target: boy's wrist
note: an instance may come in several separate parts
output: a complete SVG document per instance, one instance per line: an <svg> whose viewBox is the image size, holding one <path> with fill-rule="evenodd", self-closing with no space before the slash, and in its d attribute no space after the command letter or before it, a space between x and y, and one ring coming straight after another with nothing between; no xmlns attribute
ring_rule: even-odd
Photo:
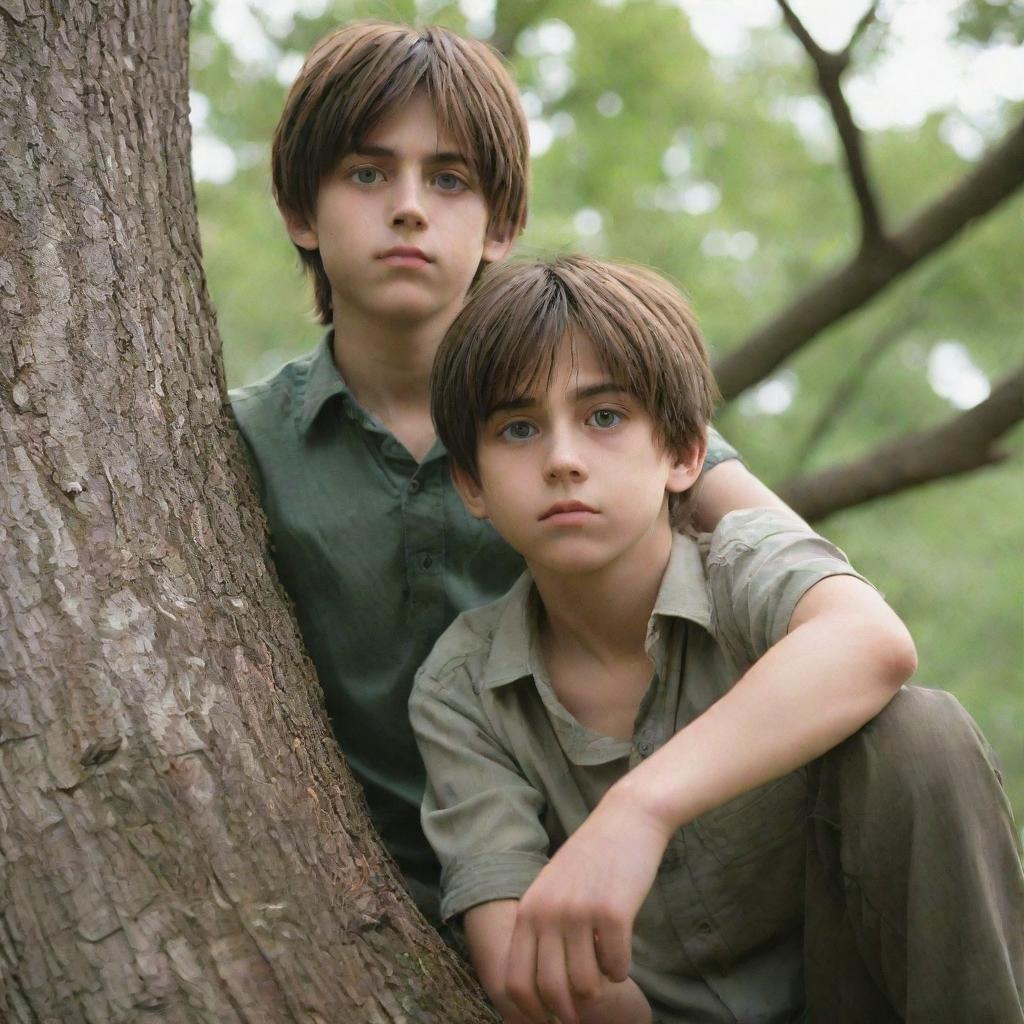
<svg viewBox="0 0 1024 1024"><path fill-rule="evenodd" d="M666 846L673 834L684 822L677 821L678 811L661 798L656 787L647 784L642 774L634 770L626 775L611 787L599 803L598 808L616 816L629 817L639 829L659 838Z"/></svg>

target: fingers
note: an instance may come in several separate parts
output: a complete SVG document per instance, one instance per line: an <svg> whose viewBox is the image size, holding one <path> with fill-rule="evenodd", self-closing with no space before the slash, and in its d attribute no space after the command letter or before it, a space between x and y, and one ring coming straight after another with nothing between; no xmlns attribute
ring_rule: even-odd
<svg viewBox="0 0 1024 1024"><path fill-rule="evenodd" d="M521 1013L516 1005L506 996L503 995L498 997L492 997L492 1001L502 1017L503 1024L533 1024L532 1021Z"/></svg>
<svg viewBox="0 0 1024 1024"><path fill-rule="evenodd" d="M576 928L567 942L563 941L562 933L556 929L547 931L538 937L531 927L520 923L514 932L507 963L506 993L518 1010L533 1024L546 1024L553 1016L561 1024L578 1024L576 1001L595 998L601 992L601 979L594 951L593 934L588 928Z"/></svg>
<svg viewBox="0 0 1024 1024"><path fill-rule="evenodd" d="M601 972L614 982L622 982L627 979L631 961L631 927L624 927L620 921L610 919L596 928L594 935L594 944L598 966Z"/></svg>
<svg viewBox="0 0 1024 1024"><path fill-rule="evenodd" d="M602 977L596 954L594 933L590 927L577 927L568 932L565 939L565 955L570 989L577 1000L588 1001L597 998L602 988Z"/></svg>
<svg viewBox="0 0 1024 1024"><path fill-rule="evenodd" d="M556 931L541 936L537 949L537 985L544 1007L557 1018L560 1024L578 1024L578 1018L570 986L567 969L566 952L561 935Z"/></svg>
<svg viewBox="0 0 1024 1024"><path fill-rule="evenodd" d="M506 964L506 993L519 1010L534 1024L546 1024L548 1013L537 989L537 939L533 929L518 918L513 932Z"/></svg>
<svg viewBox="0 0 1024 1024"><path fill-rule="evenodd" d="M577 1024L581 1007L600 996L603 988L602 970L595 945L595 934L589 926L577 926L567 930L551 929L538 936L532 925L520 920L514 931L507 962L506 992L511 1001L531 1024L545 1024L554 1016L562 1024ZM623 974L623 981L627 975L629 964L629 945L627 940L624 957L619 950L619 959L612 962Z"/></svg>

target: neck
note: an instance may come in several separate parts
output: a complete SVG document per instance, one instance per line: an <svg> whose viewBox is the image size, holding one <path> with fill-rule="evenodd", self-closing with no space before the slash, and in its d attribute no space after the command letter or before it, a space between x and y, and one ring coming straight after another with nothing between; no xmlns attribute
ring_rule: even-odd
<svg viewBox="0 0 1024 1024"><path fill-rule="evenodd" d="M412 322L384 321L346 311L343 317L336 318L334 329L334 361L346 384L359 404L384 424L418 462L422 461L434 443L435 435L430 416L429 378L433 359L451 319Z"/></svg>
<svg viewBox="0 0 1024 1024"><path fill-rule="evenodd" d="M396 408L412 406L428 409L429 375L433 359L447 325L441 329L432 324L404 325L365 318L357 319L346 315L343 323L336 322L334 333L334 360L347 385L362 406L386 420L388 412Z"/></svg>
<svg viewBox="0 0 1024 1024"><path fill-rule="evenodd" d="M672 531L666 519L641 544L609 565L591 573L572 575L556 574L530 563L530 569L545 609L545 619L542 634L544 644L559 650L580 649L600 663L611 665L644 655L647 628L671 551Z"/></svg>

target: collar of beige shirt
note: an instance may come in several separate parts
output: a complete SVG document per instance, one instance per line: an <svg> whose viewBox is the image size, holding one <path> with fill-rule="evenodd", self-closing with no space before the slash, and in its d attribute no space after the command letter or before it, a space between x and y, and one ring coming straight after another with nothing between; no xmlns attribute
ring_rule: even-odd
<svg viewBox="0 0 1024 1024"><path fill-rule="evenodd" d="M493 637L480 685L482 689L492 689L528 676L536 676L533 618L535 597L532 578L528 571L520 577L507 594ZM699 541L677 532L674 537L672 550L648 626L646 648L650 652L657 643L659 635L659 620L665 617L685 618L709 630L711 612Z"/></svg>

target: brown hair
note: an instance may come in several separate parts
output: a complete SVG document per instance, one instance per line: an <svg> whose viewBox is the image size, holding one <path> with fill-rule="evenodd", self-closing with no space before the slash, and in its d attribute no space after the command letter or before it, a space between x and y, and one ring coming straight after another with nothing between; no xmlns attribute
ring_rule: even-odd
<svg viewBox="0 0 1024 1024"><path fill-rule="evenodd" d="M448 331L436 355L431 376L431 407L436 429L454 464L480 484L477 456L479 431L494 409L524 395L540 382L549 384L562 343L583 336L593 344L599 362L617 384L636 397L653 420L657 439L670 451L680 452L704 437L718 393L699 328L688 304L671 284L651 269L579 256L560 256L547 260L513 263L488 269ZM670 504L674 524L681 525L688 495L673 495Z"/></svg>
<svg viewBox="0 0 1024 1024"><path fill-rule="evenodd" d="M401 107L419 90L429 97L441 127L466 151L490 211L490 230L513 236L525 225L529 151L526 121L514 83L498 52L480 41L463 38L448 29L435 26L420 29L379 21L361 21L346 26L322 39L310 53L290 91L272 143L273 192L282 211L313 219L320 183L325 175L392 111ZM331 287L318 252L296 246L303 263L313 276L318 317L324 325L332 321Z"/></svg>

